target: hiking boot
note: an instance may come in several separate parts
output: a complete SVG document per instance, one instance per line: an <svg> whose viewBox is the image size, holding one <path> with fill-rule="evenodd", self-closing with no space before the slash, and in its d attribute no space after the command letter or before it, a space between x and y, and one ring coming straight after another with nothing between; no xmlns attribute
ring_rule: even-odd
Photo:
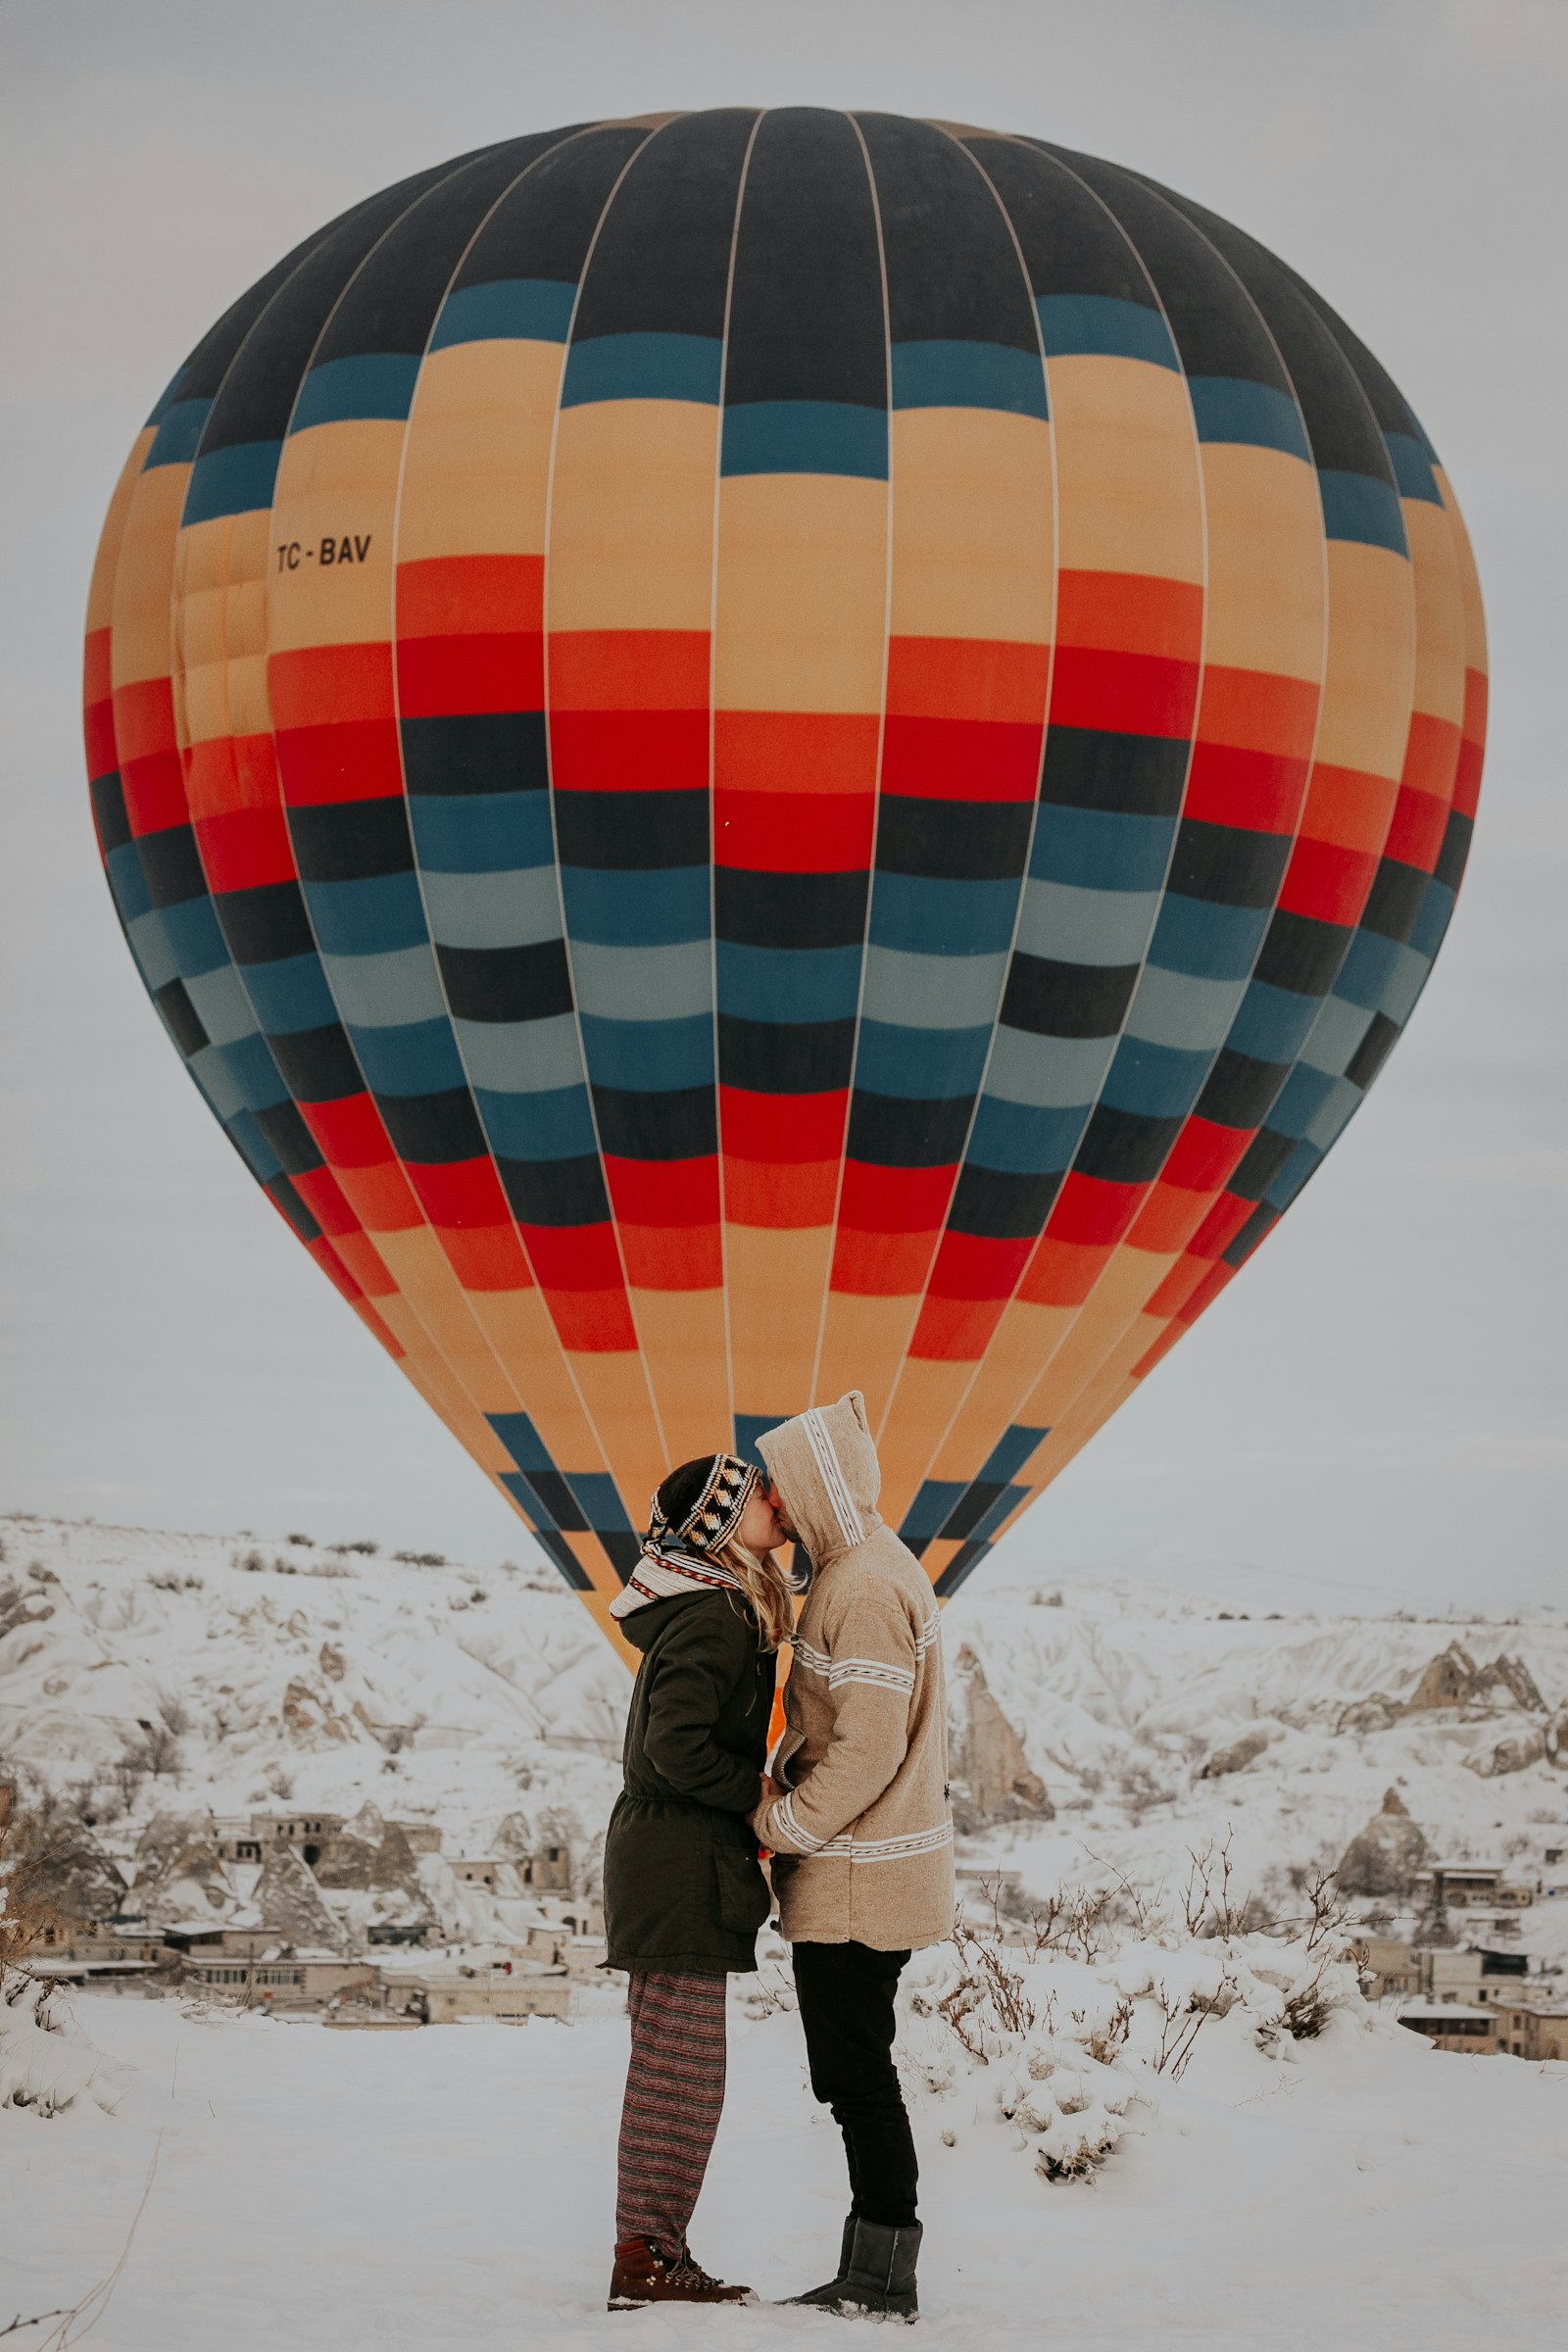
<svg viewBox="0 0 1568 2352"><path fill-rule="evenodd" d="M840 2278L799 2300L845 2317L866 2316L913 2323L918 2317L916 2266L923 2231L918 2224L898 2229L858 2219L847 2234L848 2251Z"/></svg>
<svg viewBox="0 0 1568 2352"><path fill-rule="evenodd" d="M709 2275L684 2246L675 2258L668 2257L646 2235L616 2241L608 2306L611 2311L635 2309L654 2303L734 2304L755 2301L754 2290L747 2286L726 2284Z"/></svg>
<svg viewBox="0 0 1568 2352"><path fill-rule="evenodd" d="M833 2279L814 2289L786 2300L789 2305L834 2308L845 2285L855 2239L856 2218L853 2212L844 2225L837 2272Z"/></svg>

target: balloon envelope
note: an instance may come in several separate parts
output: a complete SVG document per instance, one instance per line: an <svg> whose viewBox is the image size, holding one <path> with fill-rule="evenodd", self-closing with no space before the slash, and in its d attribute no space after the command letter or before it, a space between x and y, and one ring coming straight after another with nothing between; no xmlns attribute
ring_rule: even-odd
<svg viewBox="0 0 1568 2352"><path fill-rule="evenodd" d="M139 436L112 504L92 587L86 657L87 750L100 846L134 960L192 1079L293 1231L604 1619L662 1469L858 1385L881 1438L886 1509L947 1594L1245 1262L1342 1132L1409 1014L1450 915L1476 802L1486 700L1481 606L1459 512L1421 426L1370 353L1294 273L1239 230L1129 171L1025 139L876 115L785 108L593 123L491 146L372 197L292 253L210 330Z"/></svg>

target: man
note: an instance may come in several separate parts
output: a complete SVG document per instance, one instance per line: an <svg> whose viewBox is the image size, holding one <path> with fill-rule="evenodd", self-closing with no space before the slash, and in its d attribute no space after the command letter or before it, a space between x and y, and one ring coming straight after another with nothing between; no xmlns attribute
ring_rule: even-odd
<svg viewBox="0 0 1568 2352"><path fill-rule="evenodd" d="M912 2321L917 2314L916 2155L892 2055L897 1981L913 1948L944 1940L954 1922L952 1825L947 1785L945 1690L936 1601L920 1565L875 1510L881 1476L861 1396L855 1392L778 1426L759 1439L776 1512L811 1556L814 1577L795 1638L784 1733L753 1826L771 1853L783 1934L790 1942L814 2096L830 2108L845 2137L852 2196L836 2277L795 2301L847 2314L862 2310Z"/></svg>

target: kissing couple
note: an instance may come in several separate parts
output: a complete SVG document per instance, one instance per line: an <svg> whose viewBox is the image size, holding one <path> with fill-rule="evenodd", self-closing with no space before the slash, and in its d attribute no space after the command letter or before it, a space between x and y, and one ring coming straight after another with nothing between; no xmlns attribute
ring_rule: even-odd
<svg viewBox="0 0 1568 2352"><path fill-rule="evenodd" d="M881 1476L861 1395L857 1392L778 1425L757 1441L764 1471L723 1452L681 1464L659 1485L643 1552L612 1614L641 1657L624 1741L624 1784L609 1828L603 1873L609 1967L628 1972L631 2050L620 2132L612 2311L668 2302L753 2302L753 2290L712 2278L692 2256L686 2237L719 2122L725 2087L727 1977L756 1969L756 1937L771 1907L759 1846L769 1852L781 1933L790 1943L812 2091L841 2127L848 2163L851 2202L834 2278L791 2301L846 2316L917 2317L917 2160L893 2056L897 1981L912 1950L948 1936L955 1913L944 1682L937 1608L927 1575L876 1510ZM782 1738L767 1755L779 1648L794 1643ZM779 1548L793 1540L811 1561L811 1584L796 1627L793 1581Z"/></svg>

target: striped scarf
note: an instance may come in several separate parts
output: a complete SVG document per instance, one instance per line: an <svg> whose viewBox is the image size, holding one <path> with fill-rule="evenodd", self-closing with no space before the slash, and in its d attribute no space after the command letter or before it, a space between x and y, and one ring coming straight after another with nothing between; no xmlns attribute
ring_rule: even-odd
<svg viewBox="0 0 1568 2352"><path fill-rule="evenodd" d="M621 1620L652 1601L705 1590L745 1590L731 1570L714 1561L699 1559L670 1545L648 1541L624 1590L611 1605L610 1615Z"/></svg>

